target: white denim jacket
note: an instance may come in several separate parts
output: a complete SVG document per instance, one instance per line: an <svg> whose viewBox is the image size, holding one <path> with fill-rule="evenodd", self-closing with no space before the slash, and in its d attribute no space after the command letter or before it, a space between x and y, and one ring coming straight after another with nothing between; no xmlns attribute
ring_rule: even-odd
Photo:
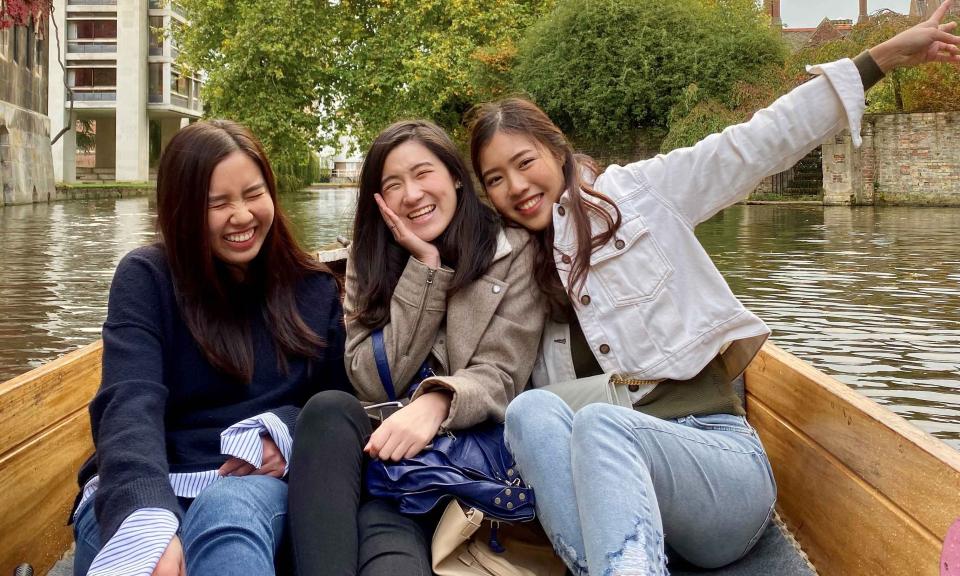
<svg viewBox="0 0 960 576"><path fill-rule="evenodd" d="M739 302L695 236L694 226L747 196L767 176L786 170L828 137L849 126L856 146L860 145L860 125L865 106L864 87L854 62L845 59L807 69L819 76L793 90L745 122L708 137L694 146L624 166L612 165L594 180L594 188L614 200L622 214L622 226L608 243L592 254L588 276L573 304L585 336L602 369L650 381L633 394L635 402L663 379L685 380L693 377L721 352L730 377L740 374L768 337L770 329ZM575 379L568 324L548 322L532 377L535 387ZM569 194L565 192L553 208L555 263L565 284L577 243L569 209Z"/></svg>

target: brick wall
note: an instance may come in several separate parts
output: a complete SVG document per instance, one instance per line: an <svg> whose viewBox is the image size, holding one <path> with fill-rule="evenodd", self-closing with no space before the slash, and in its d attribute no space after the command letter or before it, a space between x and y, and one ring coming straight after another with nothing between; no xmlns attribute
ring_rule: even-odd
<svg viewBox="0 0 960 576"><path fill-rule="evenodd" d="M823 144L824 204L859 204L960 205L960 112L932 113L869 115L864 118L862 134L863 146L859 149L853 148L849 133L845 132Z"/></svg>

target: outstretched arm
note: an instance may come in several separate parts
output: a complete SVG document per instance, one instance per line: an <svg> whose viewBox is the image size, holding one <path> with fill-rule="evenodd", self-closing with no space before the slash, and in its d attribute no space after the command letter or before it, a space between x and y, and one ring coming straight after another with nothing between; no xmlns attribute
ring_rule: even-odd
<svg viewBox="0 0 960 576"><path fill-rule="evenodd" d="M787 169L824 140L844 127L849 127L857 143L859 139L860 119L864 110L864 83L895 67L912 66L933 61L960 62L960 37L952 34L956 24L940 24L952 1L946 0L931 18L870 49L866 60L874 59L879 72L861 80L864 67L857 67L846 59L812 68L820 77L799 86L769 106L755 113L749 121L726 128L722 133L712 134L692 147L679 149L629 166L629 170L643 175L657 193L692 227L748 195L763 178ZM616 173L609 170L596 183L603 190L602 178L617 177ZM863 55L856 60L864 65Z"/></svg>
<svg viewBox="0 0 960 576"><path fill-rule="evenodd" d="M942 23L954 0L945 0L929 19L870 49L870 54L884 73L900 67L909 67L931 62L943 62L960 64L960 37L951 33L958 27L956 22Z"/></svg>

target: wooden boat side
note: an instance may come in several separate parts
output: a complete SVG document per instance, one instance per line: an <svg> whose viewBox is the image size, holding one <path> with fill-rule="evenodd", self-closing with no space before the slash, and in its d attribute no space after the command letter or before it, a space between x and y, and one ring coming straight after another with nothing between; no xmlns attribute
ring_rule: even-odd
<svg viewBox="0 0 960 576"><path fill-rule="evenodd" d="M746 371L747 416L757 429L770 456L778 486L778 510L821 576L920 574L938 576L942 544L950 526L960 515L960 453L888 410L773 345L768 343Z"/></svg>
<svg viewBox="0 0 960 576"><path fill-rule="evenodd" d="M960 514L960 454L884 408L769 343L746 371L748 417L762 436L771 458L779 487L779 512L823 576L873 574L938 574L939 555L946 530ZM93 450L86 407L99 384L102 344L97 342L0 385L0 573L10 573L18 562L30 562L41 575L68 549L72 538L65 521L76 490L76 469Z"/></svg>
<svg viewBox="0 0 960 576"><path fill-rule="evenodd" d="M98 341L0 385L0 574L11 574L19 563L28 562L34 566L36 574L45 574L69 547L72 541L72 532L66 523L76 491L76 474L81 464L93 451L87 407L100 383L102 343Z"/></svg>

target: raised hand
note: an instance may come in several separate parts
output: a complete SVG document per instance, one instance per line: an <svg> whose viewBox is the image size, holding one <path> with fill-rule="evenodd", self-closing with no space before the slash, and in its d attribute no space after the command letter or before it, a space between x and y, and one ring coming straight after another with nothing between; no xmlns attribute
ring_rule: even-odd
<svg viewBox="0 0 960 576"><path fill-rule="evenodd" d="M419 261L431 268L439 268L440 264L439 250L434 245L421 239L408 229L401 218L392 210L388 207L381 194L377 193L374 196L383 218L397 242Z"/></svg>
<svg viewBox="0 0 960 576"><path fill-rule="evenodd" d="M945 0L930 18L898 34L892 38L870 49L870 54L884 73L896 68L914 66L929 62L946 62L960 64L960 37L951 33L957 26L956 22L941 24L954 0Z"/></svg>

